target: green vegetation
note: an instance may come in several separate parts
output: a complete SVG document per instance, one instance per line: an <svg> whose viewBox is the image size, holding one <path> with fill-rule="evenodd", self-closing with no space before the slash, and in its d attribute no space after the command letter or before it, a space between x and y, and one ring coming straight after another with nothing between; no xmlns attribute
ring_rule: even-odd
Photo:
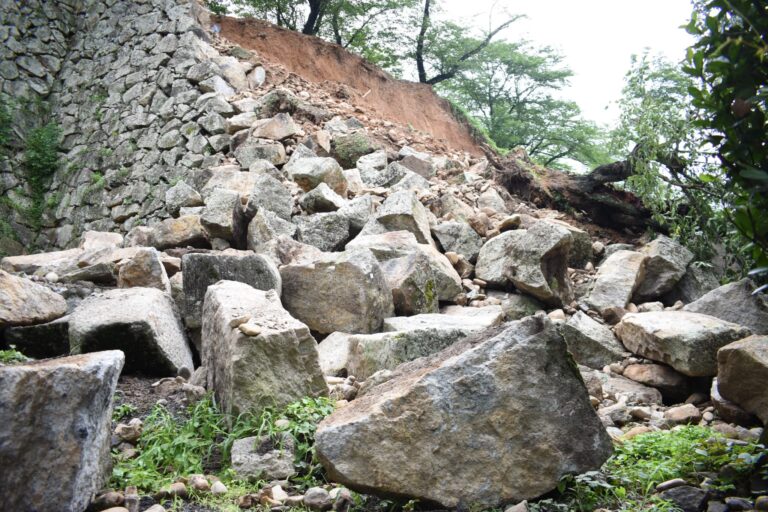
<svg viewBox="0 0 768 512"><path fill-rule="evenodd" d="M9 350L0 350L0 364L12 365L13 364L23 363L32 360L21 353L22 352L17 351L13 345L11 345Z"/></svg>
<svg viewBox="0 0 768 512"><path fill-rule="evenodd" d="M114 407L112 416L112 420L116 422L128 416L132 415L137 411L136 407L128 403L124 403Z"/></svg>
<svg viewBox="0 0 768 512"><path fill-rule="evenodd" d="M696 123L707 134L707 141L714 149L724 175L722 180L732 197L724 214L748 243L745 247L760 270L756 273L768 281L768 173L768 91L768 42L764 36L768 31L768 12L762 3L746 0L696 0L692 19L686 30L699 39L689 51L685 71L697 81L689 89L695 107L704 113Z"/></svg>
<svg viewBox="0 0 768 512"><path fill-rule="evenodd" d="M229 467L230 454L233 442L244 437L270 435L278 447L284 434L292 436L296 449L295 462L298 474L293 483L301 487L309 487L323 481L322 470L316 459L314 451L314 434L317 424L334 410L333 402L325 398L305 398L280 409L267 408L258 415L244 414L237 418L230 427L227 417L220 413L210 397L190 407L185 417L178 419L160 404L155 407L144 421L144 429L138 444L139 456L133 459L124 459L116 452L111 484L119 489L132 484L145 491L155 491L179 477L191 474L216 472L228 487L246 485L235 481ZM115 409L115 414L130 414L124 404Z"/></svg>
<svg viewBox="0 0 768 512"><path fill-rule="evenodd" d="M718 489L725 490L732 489L737 480L757 470L758 456L765 452L765 447L758 444L741 445L729 441L708 427L686 426L667 431L662 431L640 435L616 447L614 455L606 462L600 472L593 472L564 478L557 490L556 497L545 499L529 505L531 512L588 511L603 508L626 512L652 511L657 512L677 510L674 506L654 495L655 488L659 483L676 478L682 478L695 485L704 479L705 473L715 473L727 464L731 470L729 479L721 478L712 482Z"/></svg>

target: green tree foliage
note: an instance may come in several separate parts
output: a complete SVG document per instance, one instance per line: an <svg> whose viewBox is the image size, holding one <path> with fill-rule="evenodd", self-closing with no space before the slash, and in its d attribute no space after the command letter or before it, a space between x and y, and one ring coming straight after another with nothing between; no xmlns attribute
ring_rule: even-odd
<svg viewBox="0 0 768 512"><path fill-rule="evenodd" d="M579 108L575 103L554 97L565 84L572 73L562 65L562 56L550 48L535 48L525 43L512 43L501 41L489 44L478 56L473 64L458 74L455 79L445 83L440 89L479 120L492 140L501 148L523 147L532 158L547 166L559 167L565 159L577 160L588 166L602 164L606 157L599 144L603 137L602 131L593 123L583 120Z"/></svg>
<svg viewBox="0 0 768 512"><path fill-rule="evenodd" d="M708 141L715 149L726 174L726 185L733 198L725 213L748 242L747 248L759 266L768 268L768 143L768 46L768 14L764 2L749 0L696 0L692 19L687 28L688 32L698 37L697 43L689 50L685 71L697 80L689 89L694 105L705 113L697 124L708 132Z"/></svg>

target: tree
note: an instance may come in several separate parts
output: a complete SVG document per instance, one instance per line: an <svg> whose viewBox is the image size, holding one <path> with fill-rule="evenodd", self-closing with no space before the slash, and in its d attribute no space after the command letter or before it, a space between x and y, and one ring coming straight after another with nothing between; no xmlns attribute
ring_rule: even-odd
<svg viewBox="0 0 768 512"><path fill-rule="evenodd" d="M697 124L708 132L708 141L715 150L727 177L726 185L733 198L726 213L732 223L748 242L747 248L760 268L757 272L768 279L768 138L768 43L765 36L768 32L768 13L763 2L752 0L696 0L688 32L698 37L696 44L689 50L685 71L698 81L689 88L694 105L706 113Z"/></svg>
<svg viewBox="0 0 768 512"><path fill-rule="evenodd" d="M467 28L451 22L434 20L432 10L432 0L424 0L419 29L415 42L413 56L417 69L419 82L434 85L452 79L461 71L472 65L475 61L497 35L523 16L512 16L494 28L489 29L481 38L469 36ZM434 73L429 77L428 71Z"/></svg>
<svg viewBox="0 0 768 512"><path fill-rule="evenodd" d="M582 119L579 108L575 103L555 98L554 94L566 84L571 72L562 66L562 57L550 48L534 48L525 43L501 42L490 43L478 56L475 62L441 87L446 94L479 120L491 139L501 148L524 147L528 155L546 166L558 166L566 159L578 160L586 165L596 165L604 160L597 143L602 139L601 130L595 125Z"/></svg>

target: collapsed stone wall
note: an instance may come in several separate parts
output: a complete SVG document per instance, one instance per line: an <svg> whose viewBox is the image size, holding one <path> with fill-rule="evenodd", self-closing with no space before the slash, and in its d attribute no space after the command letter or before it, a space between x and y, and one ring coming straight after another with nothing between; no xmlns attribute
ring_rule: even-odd
<svg viewBox="0 0 768 512"><path fill-rule="evenodd" d="M0 30L2 66L0 70L0 89L13 101L37 97L47 102L62 131L62 166L51 181L40 233L36 233L23 213L30 194L26 191L20 153L5 162L2 171L2 192L11 200L3 202L3 218L8 220L25 247L70 247L86 229L126 232L136 225L153 223L169 216L164 208L164 193L173 183L220 162L229 136L205 132L197 122L208 113L232 108L220 99L235 92L228 82L213 75L230 73L229 82L246 79L245 73L254 66L220 55L205 41L206 35L197 17L205 15L196 2L188 0L77 1L52 2L33 0L26 2L3 2L0 9L4 22Z"/></svg>

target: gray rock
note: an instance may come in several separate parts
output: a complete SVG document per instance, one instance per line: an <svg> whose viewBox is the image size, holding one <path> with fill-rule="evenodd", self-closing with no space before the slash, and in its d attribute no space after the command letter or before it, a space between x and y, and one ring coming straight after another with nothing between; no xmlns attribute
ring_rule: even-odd
<svg viewBox="0 0 768 512"><path fill-rule="evenodd" d="M342 197L346 197L347 191L347 180L340 165L332 158L310 157L312 158L302 158L290 163L287 169L294 181L306 192L310 191L321 183L326 183L331 189Z"/></svg>
<svg viewBox="0 0 768 512"><path fill-rule="evenodd" d="M396 183L389 188L391 193L405 191L412 193L417 193L430 190L431 184L429 181L415 173L409 171Z"/></svg>
<svg viewBox="0 0 768 512"><path fill-rule="evenodd" d="M724 346L717 353L718 369L717 376L719 392L724 398L737 404L747 411L757 416L764 424L768 424L768 368L768 336L763 335L749 337Z"/></svg>
<svg viewBox="0 0 768 512"><path fill-rule="evenodd" d="M156 288L167 293L171 291L169 279L166 271L161 261L159 252L153 248L141 248L129 259L122 261L119 266L118 277L118 287L123 288L139 287Z"/></svg>
<svg viewBox="0 0 768 512"><path fill-rule="evenodd" d="M381 326L383 319L393 314L392 296L383 273L374 255L368 250L348 250L341 253L324 254L310 262L299 262L283 266L280 270L283 282L283 299L286 309L294 316L308 325L310 329L322 333L342 332L357 333L375 333Z"/></svg>
<svg viewBox="0 0 768 512"><path fill-rule="evenodd" d="M392 194L387 198L361 232L361 236L379 234L387 232L406 231L413 233L419 243L426 244L433 244L430 231L429 221L426 209L412 192L403 191Z"/></svg>
<svg viewBox="0 0 768 512"><path fill-rule="evenodd" d="M337 133L333 135L331 155L345 168L350 168L355 166L360 157L373 152L377 149L376 145L372 138L363 130L358 130L350 133Z"/></svg>
<svg viewBox="0 0 768 512"><path fill-rule="evenodd" d="M349 220L343 215L337 212L331 212L329 213L319 213L308 216L297 216L292 219L297 227L297 237L299 241L313 246L325 252L329 252L342 250L350 238L349 227Z"/></svg>
<svg viewBox="0 0 768 512"><path fill-rule="evenodd" d="M202 198L199 193L183 181L180 181L166 191L165 195L166 209L174 217L178 215L180 208L185 207L195 207L204 205Z"/></svg>
<svg viewBox="0 0 768 512"><path fill-rule="evenodd" d="M124 361L124 355L117 350L10 366L0 366L0 414L4 418L0 425L0 463L6 470L0 472L0 485L3 489L3 508L7 510L34 510L81 511L86 509L94 493L105 485L110 465L110 442L112 399Z"/></svg>
<svg viewBox="0 0 768 512"><path fill-rule="evenodd" d="M405 316L423 313L437 313L439 304L436 285L430 265L429 258L423 253L417 252L399 258L395 258L379 263L392 292L393 302L396 314Z"/></svg>
<svg viewBox="0 0 768 512"><path fill-rule="evenodd" d="M208 239L208 235L201 223L200 216L196 215L183 215L176 219L167 219L151 228L149 244L158 249L162 250L179 247L211 247Z"/></svg>
<svg viewBox="0 0 768 512"><path fill-rule="evenodd" d="M67 313L67 305L65 299L60 295L47 288L28 279L15 276L4 271L0 270L0 329L6 326L39 324L49 322L63 316Z"/></svg>
<svg viewBox="0 0 768 512"><path fill-rule="evenodd" d="M124 238L120 233L116 233L93 231L86 231L81 237L79 247L85 251L94 251L102 249L114 249L122 247L124 243Z"/></svg>
<svg viewBox="0 0 768 512"><path fill-rule="evenodd" d="M248 225L246 245L248 249L258 252L270 241L284 235L292 238L296 234L297 226L291 222L284 220L270 210L261 209L253 218Z"/></svg>
<svg viewBox="0 0 768 512"><path fill-rule="evenodd" d="M472 263L476 262L480 251L483 245L483 241L474 229L466 223L462 222L443 222L432 228L432 233L439 243L444 252L452 252L463 255Z"/></svg>
<svg viewBox="0 0 768 512"><path fill-rule="evenodd" d="M203 302L208 288L222 280L241 282L263 291L274 290L280 297L282 287L282 283L279 271L273 262L264 256L245 251L228 250L223 253L193 253L185 254L182 259L183 273L183 285L186 301L185 314L186 324L190 327L200 327L203 309Z"/></svg>
<svg viewBox="0 0 768 512"><path fill-rule="evenodd" d="M382 330L386 332L409 331L427 329L458 329L468 334L482 331L494 326L500 325L504 319L503 313L499 307L479 308L463 308L457 306L461 312L452 314L422 314L405 317L392 317L384 320Z"/></svg>
<svg viewBox="0 0 768 512"><path fill-rule="evenodd" d="M760 420L755 416L746 411L737 404L724 398L719 391L718 379L714 377L710 391L710 397L713 405L719 416L723 421L746 427L752 427L760 424Z"/></svg>
<svg viewBox="0 0 768 512"><path fill-rule="evenodd" d="M258 175L248 172L243 172L238 165L221 165L208 169L210 177L202 188L200 193L206 204L213 194L221 189L226 189L237 192L242 197L247 197L253 189Z"/></svg>
<svg viewBox="0 0 768 512"><path fill-rule="evenodd" d="M701 314L682 311L666 311L629 314L625 315L620 323L616 326L615 331L627 349L646 358L667 364L683 374L694 377L705 376L714 376L717 372L717 351L722 347L734 341L744 338L750 334L749 330L741 326Z"/></svg>
<svg viewBox="0 0 768 512"><path fill-rule="evenodd" d="M460 277L447 258L431 245L418 243L416 238L412 233L405 231L396 231L375 235L359 235L346 246L347 250L354 249L370 249L377 259L381 262L419 252L427 256L430 264L431 270L437 289L437 296L440 301L452 301L462 290Z"/></svg>
<svg viewBox="0 0 768 512"><path fill-rule="evenodd" d="M360 177L363 183L369 187L392 187L410 173L411 171L397 162L393 162L386 166L386 155L384 155L384 167L379 168L379 162L361 164L359 160L357 168L360 172Z"/></svg>
<svg viewBox="0 0 768 512"><path fill-rule="evenodd" d="M691 312L705 314L747 327L755 334L768 334L768 302L764 295L753 295L755 284L750 279L742 279L741 281L730 283L710 291L699 299L687 305L683 309Z"/></svg>
<svg viewBox="0 0 768 512"><path fill-rule="evenodd" d="M605 325L598 322L582 312L579 311L560 326L561 332L576 362L595 369L601 369L605 366L618 361L629 355L610 329Z"/></svg>
<svg viewBox="0 0 768 512"><path fill-rule="evenodd" d="M562 475L597 469L611 453L611 442L590 404L586 390L566 351L565 344L554 328L543 318L531 318L472 340L459 342L438 354L401 365L386 383L380 384L321 422L316 433L316 450L331 479L351 487L379 493L391 493L434 502L446 507L469 506L489 507L539 496L554 488ZM453 478L435 479L434 474L450 474ZM558 457L540 456L555 450Z"/></svg>
<svg viewBox="0 0 768 512"><path fill-rule="evenodd" d="M69 319L67 315L51 322L29 326L7 327L4 332L5 341L27 356L36 359L42 359L61 356L69 354Z"/></svg>
<svg viewBox="0 0 768 512"><path fill-rule="evenodd" d="M338 212L349 219L350 231L351 235L357 236L374 213L374 207L372 197L368 194L354 198L347 202L339 208Z"/></svg>
<svg viewBox="0 0 768 512"><path fill-rule="evenodd" d="M587 262L591 261L592 257L592 240L589 233L566 222L555 219L546 219L545 221L551 224L562 227L568 230L572 237L572 246L569 254L568 267L583 269Z"/></svg>
<svg viewBox="0 0 768 512"><path fill-rule="evenodd" d="M477 277L493 285L504 286L511 284L521 291L547 304L558 306L570 302L572 296L571 283L567 273L567 265L572 239L568 229L541 221L536 223L527 230L509 231L493 238L484 245L479 254L475 271Z"/></svg>
<svg viewBox="0 0 768 512"><path fill-rule="evenodd" d="M257 412L268 406L281 407L307 396L325 396L328 392L318 361L316 343L307 326L294 318L283 309L276 291L260 291L245 284L231 281L221 281L209 287L205 297L202 324L202 348L201 361L208 369L208 384L223 412L235 416L246 411Z"/></svg>
<svg viewBox="0 0 768 512"><path fill-rule="evenodd" d="M586 374L592 378L596 378L600 383L604 397L618 401L625 400L630 404L645 405L658 404L662 404L662 395L659 390L634 381L619 375L608 374L595 370L581 371L587 381Z"/></svg>
<svg viewBox="0 0 768 512"><path fill-rule="evenodd" d="M519 320L523 318L534 314L545 309L541 303L534 299L525 295L510 294L502 300L502 306L506 319L510 321Z"/></svg>
<svg viewBox="0 0 768 512"><path fill-rule="evenodd" d="M717 278L712 270L706 266L702 265L697 262L689 264L686 272L673 289L664 295L663 300L665 304L671 305L675 303L679 300L686 304L696 301L707 293L713 290L719 286Z"/></svg>
<svg viewBox="0 0 768 512"><path fill-rule="evenodd" d="M247 481L272 480L280 480L290 478L296 474L294 464L295 448L293 438L289 435L283 435L279 437L277 444L270 436L256 437L250 437L234 440L231 451L231 460L232 468L239 479Z"/></svg>
<svg viewBox="0 0 768 512"><path fill-rule="evenodd" d="M631 364L625 367L622 376L639 383L659 389L668 403L683 403L690 394L690 387L687 378L673 369L665 365L653 364Z"/></svg>
<svg viewBox="0 0 768 512"><path fill-rule="evenodd" d="M671 502L684 512L701 512L706 504L707 498L707 492L706 490L688 485L685 485L666 490L659 495L663 499Z"/></svg>
<svg viewBox="0 0 768 512"><path fill-rule="evenodd" d="M300 130L289 114L285 113L280 113L271 118L258 120L252 125L252 136L258 138L276 140L282 140L297 134Z"/></svg>
<svg viewBox="0 0 768 512"><path fill-rule="evenodd" d="M623 250L619 250L612 253L601 265L597 273L593 287L586 299L587 304L601 312L609 308L617 307L622 308L626 307L640 282L645 278L645 264L647 260L647 255L638 252Z"/></svg>
<svg viewBox="0 0 768 512"><path fill-rule="evenodd" d="M250 194L245 211L246 219L252 219L260 209L265 209L273 212L286 221L290 220L292 211L293 201L290 191L279 181L275 178L267 174L257 174L254 179L253 187Z"/></svg>
<svg viewBox="0 0 768 512"><path fill-rule="evenodd" d="M286 163L287 159L284 146L280 142L249 138L234 150L234 155L240 165L243 169L247 169L255 162L259 160L266 160L276 166Z"/></svg>
<svg viewBox="0 0 768 512"><path fill-rule="evenodd" d="M0 268L8 272L22 272L28 274L55 272L59 273L63 270L67 270L74 266L84 251L79 248L62 251L16 256L9 256L5 257L0 260Z"/></svg>
<svg viewBox="0 0 768 512"><path fill-rule="evenodd" d="M648 256L645 271L645 277L640 283L635 293L635 301L639 303L654 300L671 290L676 285L686 272L688 265L693 260L693 254L677 242L660 234L659 237L641 248L639 252Z"/></svg>
<svg viewBox="0 0 768 512"><path fill-rule="evenodd" d="M335 212L344 206L346 201L340 196L330 189L326 183L320 183L319 185L302 196L299 203L304 212L310 215L315 213L330 212Z"/></svg>
<svg viewBox="0 0 768 512"><path fill-rule="evenodd" d="M220 238L229 241L234 240L235 224L235 214L240 208L241 202L239 193L235 191L226 189L216 189L211 194L206 201L206 206L204 211L200 218L200 222L205 229L209 238Z"/></svg>
<svg viewBox="0 0 768 512"><path fill-rule="evenodd" d="M428 178L435 175L437 168L431 155L413 150L407 146L405 146L400 150L399 154L402 158L399 163L420 176L424 178Z"/></svg>
<svg viewBox="0 0 768 512"><path fill-rule="evenodd" d="M69 333L71 353L76 354L95 352L106 349L121 349L125 354L127 372L138 372L152 375L175 376L182 367L193 368L192 355L172 300L169 296L154 288L112 289L103 293L94 294L83 300L70 316L70 328Z"/></svg>
<svg viewBox="0 0 768 512"><path fill-rule="evenodd" d="M320 487L312 487L305 492L303 502L306 507L311 510L317 512L323 512L331 509L333 503L332 502L329 492Z"/></svg>

